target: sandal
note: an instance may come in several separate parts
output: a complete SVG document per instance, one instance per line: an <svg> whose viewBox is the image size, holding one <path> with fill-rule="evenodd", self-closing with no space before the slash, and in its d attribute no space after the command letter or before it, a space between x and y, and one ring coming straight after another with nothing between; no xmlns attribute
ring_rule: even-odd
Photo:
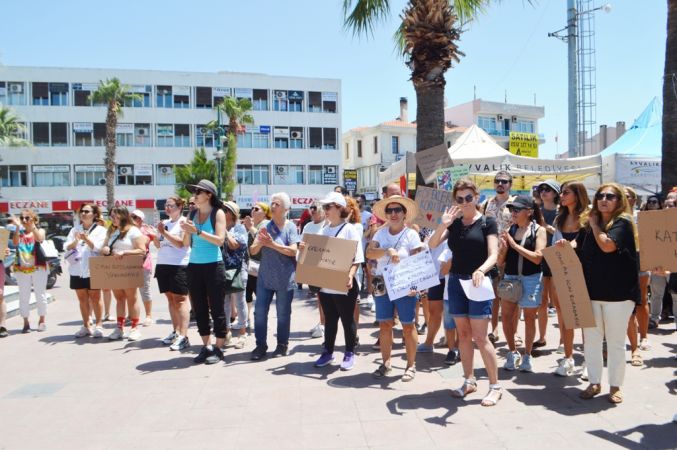
<svg viewBox="0 0 677 450"><path fill-rule="evenodd" d="M622 403L623 399L623 395L621 390L618 388L617 390L609 393L608 399L610 403L617 404Z"/></svg>
<svg viewBox="0 0 677 450"><path fill-rule="evenodd" d="M451 396L455 398L463 398L469 394L477 391L477 384L475 378L466 378L462 386L456 389L451 389Z"/></svg>
<svg viewBox="0 0 677 450"><path fill-rule="evenodd" d="M372 374L373 377L378 379L383 378L388 375L392 372L392 368L384 365L385 364L381 364Z"/></svg>
<svg viewBox="0 0 677 450"><path fill-rule="evenodd" d="M631 358L631 365L637 367L642 366L643 364L643 359L641 355L638 351L636 351L632 353Z"/></svg>
<svg viewBox="0 0 677 450"><path fill-rule="evenodd" d="M522 337L516 334L514 337L514 342L516 347L520 347L523 346L523 341Z"/></svg>
<svg viewBox="0 0 677 450"><path fill-rule="evenodd" d="M404 382L408 382L413 381L416 375L416 368L412 366L407 368L406 368L404 373L401 379Z"/></svg>
<svg viewBox="0 0 677 450"><path fill-rule="evenodd" d="M481 405L487 407L491 406L495 406L502 397L503 392L503 388L499 385L497 386L491 386L488 393L481 401Z"/></svg>
<svg viewBox="0 0 677 450"><path fill-rule="evenodd" d="M597 384L590 384L586 389L579 394L580 399L591 399L595 396L601 392L601 385Z"/></svg>
<svg viewBox="0 0 677 450"><path fill-rule="evenodd" d="M494 334L493 332L491 333L489 333L488 338L491 343L494 344L499 340L498 333Z"/></svg>
<svg viewBox="0 0 677 450"><path fill-rule="evenodd" d="M545 340L540 340L542 341L535 341L532 346L533 348L537 348L544 347L547 345Z"/></svg>

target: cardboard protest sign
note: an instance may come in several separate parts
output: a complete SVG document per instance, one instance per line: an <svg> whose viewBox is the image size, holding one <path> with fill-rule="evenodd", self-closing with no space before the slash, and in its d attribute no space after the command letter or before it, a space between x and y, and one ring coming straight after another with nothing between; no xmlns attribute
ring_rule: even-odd
<svg viewBox="0 0 677 450"><path fill-rule="evenodd" d="M441 223L441 218L446 208L450 207L452 202L452 193L449 191L431 188L424 186L417 186L415 200L420 210L419 214L414 221L418 226L434 229Z"/></svg>
<svg viewBox="0 0 677 450"><path fill-rule="evenodd" d="M453 166L453 163L449 155L448 148L444 143L439 145L425 150L415 152L416 163L426 183L434 183L436 180L436 173L437 169Z"/></svg>
<svg viewBox="0 0 677 450"><path fill-rule="evenodd" d="M347 293L348 291L346 284L348 280L348 274L354 258L358 242L353 240L336 238L328 236L309 234L303 234L303 240L306 244L305 248L300 254L295 277L297 282Z"/></svg>
<svg viewBox="0 0 677 450"><path fill-rule="evenodd" d="M425 250L412 256L407 257L396 264L390 263L384 267L383 274L387 292L391 301L395 300L408 295L412 289L418 291L439 285L439 275L434 264L429 250Z"/></svg>
<svg viewBox="0 0 677 450"><path fill-rule="evenodd" d="M142 266L146 255L128 255L118 259L112 256L104 256L92 257L89 259L90 275L91 289L126 289L142 287L144 283L144 272Z"/></svg>
<svg viewBox="0 0 677 450"><path fill-rule="evenodd" d="M10 231L6 229L0 229L0 261L2 261L5 257L5 250L7 249L9 240Z"/></svg>
<svg viewBox="0 0 677 450"><path fill-rule="evenodd" d="M660 210L640 212L638 216L638 226L640 253L640 270L645 271L652 270L657 267L662 267L665 271L677 272L677 208L672 208Z"/></svg>
<svg viewBox="0 0 677 450"><path fill-rule="evenodd" d="M563 247L556 245L546 248L542 252L552 272L552 277L558 297L564 325L569 329L594 327L595 323L590 300L580 261L570 244L566 243Z"/></svg>
<svg viewBox="0 0 677 450"><path fill-rule="evenodd" d="M469 165L456 165L454 166L437 170L436 175L437 188L443 190L451 191L456 181L463 177L468 176L469 172Z"/></svg>

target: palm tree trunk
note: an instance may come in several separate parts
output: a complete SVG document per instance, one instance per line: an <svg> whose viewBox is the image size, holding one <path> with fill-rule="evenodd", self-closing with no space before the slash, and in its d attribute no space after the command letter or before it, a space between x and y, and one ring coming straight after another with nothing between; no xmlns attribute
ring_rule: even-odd
<svg viewBox="0 0 677 450"><path fill-rule="evenodd" d="M116 136L117 118L115 100L108 105L106 121L106 151L104 160L105 164L106 194L107 206L109 209L115 206L115 175L116 147Z"/></svg>
<svg viewBox="0 0 677 450"><path fill-rule="evenodd" d="M665 195L673 187L677 186L677 0L668 0L667 29L666 49L664 75L663 96L662 139L662 190Z"/></svg>
<svg viewBox="0 0 677 450"><path fill-rule="evenodd" d="M439 83L415 83L414 86L416 92L417 104L416 122L417 126L416 151L422 151L437 145L444 144L444 85ZM416 177L416 185L426 185L422 175L417 166Z"/></svg>

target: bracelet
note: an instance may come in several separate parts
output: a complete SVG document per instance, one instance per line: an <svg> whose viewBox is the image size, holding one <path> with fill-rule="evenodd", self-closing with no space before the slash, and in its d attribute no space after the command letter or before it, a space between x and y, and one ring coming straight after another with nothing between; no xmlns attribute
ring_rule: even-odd
<svg viewBox="0 0 677 450"><path fill-rule="evenodd" d="M196 231L197 236L200 236L202 231L201 229L197 228Z"/></svg>

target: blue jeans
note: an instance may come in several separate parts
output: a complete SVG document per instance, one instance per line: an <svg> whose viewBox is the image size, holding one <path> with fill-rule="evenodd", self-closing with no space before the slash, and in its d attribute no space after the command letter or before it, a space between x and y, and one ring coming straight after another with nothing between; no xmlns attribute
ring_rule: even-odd
<svg viewBox="0 0 677 450"><path fill-rule="evenodd" d="M268 315L273 296L275 293L276 301L277 323L277 344L288 345L290 330L291 304L293 297L293 290L272 290L264 287L259 283L256 290L255 311L255 330L256 346L267 348L267 329Z"/></svg>

